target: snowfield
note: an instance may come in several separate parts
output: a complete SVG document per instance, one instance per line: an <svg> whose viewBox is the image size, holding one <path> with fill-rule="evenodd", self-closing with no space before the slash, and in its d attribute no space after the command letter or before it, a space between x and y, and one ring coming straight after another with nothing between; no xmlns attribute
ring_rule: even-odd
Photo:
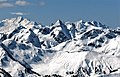
<svg viewBox="0 0 120 77"><path fill-rule="evenodd" d="M111 29L107 26L99 22L93 21L89 22L85 22L81 20L76 22L63 22L60 20L53 24L48 26L44 26L35 22L22 17L19 17L15 18L7 19L0 21L0 76L3 77L120 77L120 28L115 29Z"/></svg>

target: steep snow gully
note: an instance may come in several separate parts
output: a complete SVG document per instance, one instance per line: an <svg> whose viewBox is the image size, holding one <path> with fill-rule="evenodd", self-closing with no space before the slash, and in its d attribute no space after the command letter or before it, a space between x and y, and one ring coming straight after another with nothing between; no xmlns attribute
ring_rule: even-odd
<svg viewBox="0 0 120 77"><path fill-rule="evenodd" d="M85 22L81 20L76 22L63 22L59 20L55 23L48 26L44 26L35 22L34 22L22 17L19 17L15 18L7 19L0 21L0 77L120 77L120 28L114 29L112 29L107 26L95 21L89 22Z"/></svg>

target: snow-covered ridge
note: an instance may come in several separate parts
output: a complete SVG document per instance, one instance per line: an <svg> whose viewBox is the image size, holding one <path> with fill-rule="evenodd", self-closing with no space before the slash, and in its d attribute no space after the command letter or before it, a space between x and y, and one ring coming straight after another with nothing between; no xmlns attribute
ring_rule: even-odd
<svg viewBox="0 0 120 77"><path fill-rule="evenodd" d="M14 77L28 77L30 76L35 77L33 76L41 77L45 76L45 77L49 76L58 77L64 76L62 77L72 77L72 76L83 77L104 76L119 76L120 74L120 58L119 60L120 54L120 30L119 28L115 30L110 28L105 25L104 25L99 22L93 21L89 22L85 22L81 20L76 22L65 22L65 23L60 20L53 24L48 26L44 26L35 22L22 17L19 17L15 18L7 19L0 21L0 51L0 71L3 72L1 75L6 75Z"/></svg>

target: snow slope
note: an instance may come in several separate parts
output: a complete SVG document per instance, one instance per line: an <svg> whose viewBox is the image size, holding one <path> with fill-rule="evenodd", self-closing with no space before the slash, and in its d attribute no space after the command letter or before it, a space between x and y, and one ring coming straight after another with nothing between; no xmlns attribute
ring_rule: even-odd
<svg viewBox="0 0 120 77"><path fill-rule="evenodd" d="M59 19L56 23L49 26L44 26L35 22L22 17L18 17L16 18L7 19L0 21L0 51L0 75L3 76L7 75L9 77L62 77L97 77L101 76L106 77L119 77L120 73L120 30L118 27L115 31L115 29L111 29L105 25L102 24L95 21L91 21L85 22L81 20L76 22L65 22L65 23L60 20Z"/></svg>

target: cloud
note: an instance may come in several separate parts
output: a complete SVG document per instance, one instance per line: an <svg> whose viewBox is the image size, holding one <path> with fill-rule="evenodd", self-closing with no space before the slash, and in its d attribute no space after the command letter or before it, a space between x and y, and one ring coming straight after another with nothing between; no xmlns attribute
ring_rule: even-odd
<svg viewBox="0 0 120 77"><path fill-rule="evenodd" d="M13 7L14 5L12 3L6 2L0 2L0 8L4 8ZM4 0L0 0L2 1Z"/></svg>
<svg viewBox="0 0 120 77"><path fill-rule="evenodd" d="M17 0L15 4L19 6L25 6L30 4L30 3L24 0L18 0L18 2Z"/></svg>
<svg viewBox="0 0 120 77"><path fill-rule="evenodd" d="M15 6L20 7L31 5L34 5L45 6L46 4L44 0L41 1L41 0L36 3L37 2L33 3L28 2L30 1L24 0L0 0L0 8L4 8L13 7L17 7Z"/></svg>
<svg viewBox="0 0 120 77"><path fill-rule="evenodd" d="M10 14L15 15L22 15L20 16L24 15L28 15L28 13L18 12L10 12Z"/></svg>

